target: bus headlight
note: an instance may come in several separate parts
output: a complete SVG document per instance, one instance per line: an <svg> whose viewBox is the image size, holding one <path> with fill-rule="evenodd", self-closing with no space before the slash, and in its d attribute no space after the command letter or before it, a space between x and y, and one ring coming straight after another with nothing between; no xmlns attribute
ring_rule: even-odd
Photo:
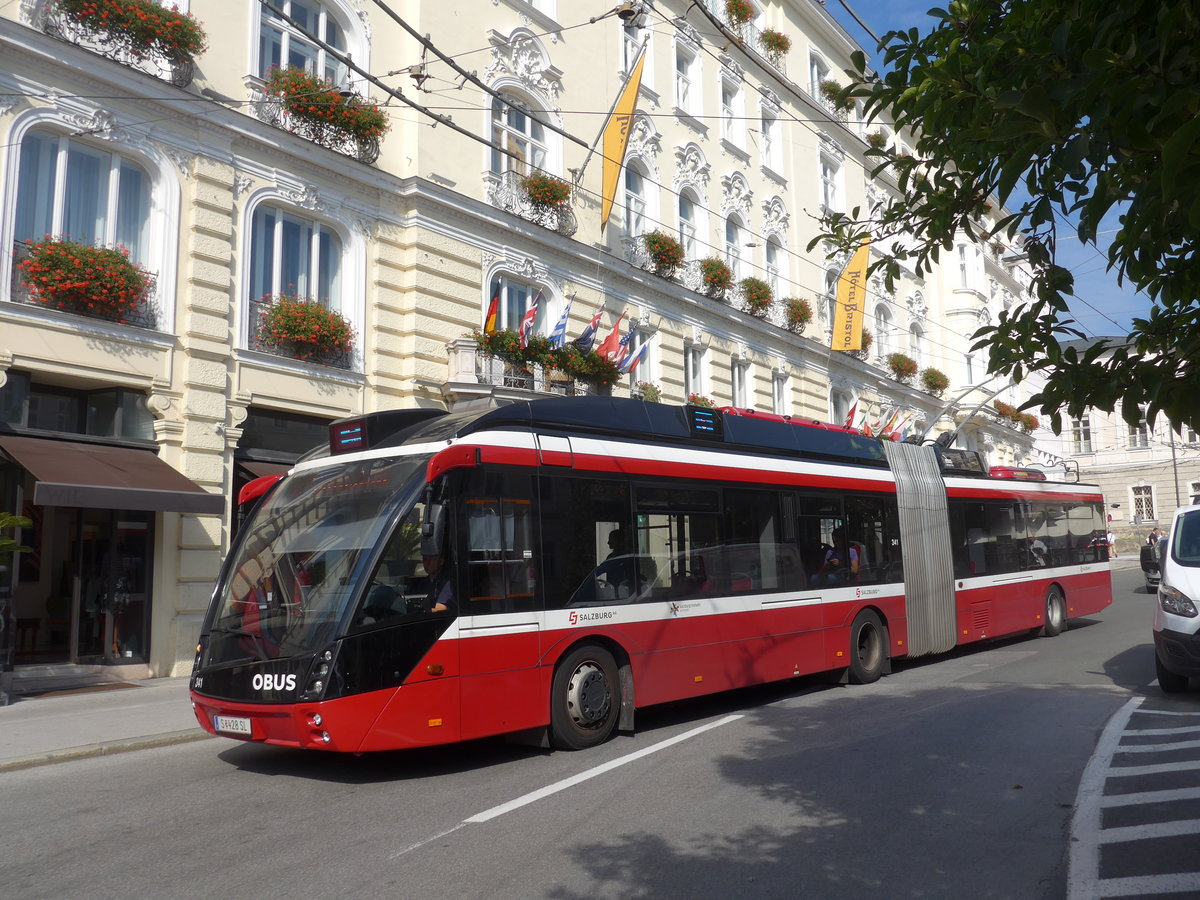
<svg viewBox="0 0 1200 900"><path fill-rule="evenodd" d="M1176 615L1189 618L1196 617L1198 613L1196 606L1190 598L1175 588L1164 585L1159 586L1158 597L1161 608L1166 612Z"/></svg>

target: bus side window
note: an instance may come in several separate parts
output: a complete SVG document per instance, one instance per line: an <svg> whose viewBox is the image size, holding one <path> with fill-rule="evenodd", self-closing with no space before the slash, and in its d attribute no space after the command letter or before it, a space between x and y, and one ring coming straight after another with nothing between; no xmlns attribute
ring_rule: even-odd
<svg viewBox="0 0 1200 900"><path fill-rule="evenodd" d="M462 540L466 587L466 601L462 607L462 614L475 615L533 609L537 582L533 528L532 478L525 473L476 470L471 473L462 503Z"/></svg>
<svg viewBox="0 0 1200 900"><path fill-rule="evenodd" d="M630 588L633 577L622 577L622 572L635 572L635 562L632 556L633 534L629 489L627 482L599 477L584 477L555 474L543 474L540 480L541 529L541 566L545 603L548 609L602 605L631 601L634 593Z"/></svg>

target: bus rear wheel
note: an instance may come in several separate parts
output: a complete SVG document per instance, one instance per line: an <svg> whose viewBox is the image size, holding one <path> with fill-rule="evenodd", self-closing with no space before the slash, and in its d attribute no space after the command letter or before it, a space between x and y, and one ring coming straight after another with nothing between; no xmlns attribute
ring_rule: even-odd
<svg viewBox="0 0 1200 900"><path fill-rule="evenodd" d="M560 749L581 750L601 744L611 736L618 722L620 706L620 687L618 670L613 656L604 648L594 644L585 644L565 655L556 668L552 684L550 737L553 746Z"/></svg>
<svg viewBox="0 0 1200 900"><path fill-rule="evenodd" d="M1045 621L1042 631L1045 636L1052 637L1059 635L1064 629L1066 618L1065 598L1060 588L1053 586L1048 589L1046 598Z"/></svg>
<svg viewBox="0 0 1200 900"><path fill-rule="evenodd" d="M850 654L849 677L850 682L856 684L869 684L879 680L883 672L886 660L887 648L886 632L882 623L877 614L870 610L864 610L857 616L852 625L850 635Z"/></svg>

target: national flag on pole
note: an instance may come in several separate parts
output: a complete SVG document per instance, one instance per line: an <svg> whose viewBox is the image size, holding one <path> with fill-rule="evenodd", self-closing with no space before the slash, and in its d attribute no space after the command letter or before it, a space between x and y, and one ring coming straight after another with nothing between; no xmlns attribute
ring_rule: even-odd
<svg viewBox="0 0 1200 900"><path fill-rule="evenodd" d="M603 304L595 312L589 323L579 337L573 342L575 346L579 348L581 352L586 353L592 350L592 349L604 309Z"/></svg>
<svg viewBox="0 0 1200 900"><path fill-rule="evenodd" d="M620 325L626 313L622 312L609 335L604 340L596 350L598 354L610 360L614 359L619 350L620 344Z"/></svg>
<svg viewBox="0 0 1200 900"><path fill-rule="evenodd" d="M484 334L489 335L496 331L499 307L499 296L495 295L492 299L485 317L484 328Z"/></svg>
<svg viewBox="0 0 1200 900"><path fill-rule="evenodd" d="M866 297L866 272L869 261L869 237L864 237L837 281L835 310L830 349L842 351L861 350L863 321Z"/></svg>
<svg viewBox="0 0 1200 900"><path fill-rule="evenodd" d="M858 408L857 400L854 401L848 412L846 419L844 423L844 427L849 428L855 427L854 426Z"/></svg>
<svg viewBox="0 0 1200 900"><path fill-rule="evenodd" d="M550 340L551 347L557 349L565 346L570 309L573 297L567 297L567 303L551 335Z"/></svg>
<svg viewBox="0 0 1200 900"><path fill-rule="evenodd" d="M640 363L648 353L649 339L647 339L632 353L627 355L621 366L621 374L632 374Z"/></svg>
<svg viewBox="0 0 1200 900"><path fill-rule="evenodd" d="M630 132L645 58L645 46L642 51L621 92L603 132L602 141L603 167L601 213L601 232L606 225L613 205Z"/></svg>
<svg viewBox="0 0 1200 900"><path fill-rule="evenodd" d="M540 290L533 298L526 312L521 321L518 332L520 348L525 348L533 331L534 323L536 319L541 295Z"/></svg>
<svg viewBox="0 0 1200 900"><path fill-rule="evenodd" d="M620 369L623 365L630 354L629 345L633 337L634 331L631 329L620 339L618 349L614 355L613 360Z"/></svg>

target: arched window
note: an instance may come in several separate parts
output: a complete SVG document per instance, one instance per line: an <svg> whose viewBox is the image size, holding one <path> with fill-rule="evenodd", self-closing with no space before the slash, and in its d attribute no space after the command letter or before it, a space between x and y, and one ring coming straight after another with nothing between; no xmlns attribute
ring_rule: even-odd
<svg viewBox="0 0 1200 900"><path fill-rule="evenodd" d="M736 216L732 215L727 218L725 228L725 246L724 251L725 261L731 272L735 282L741 280L741 261L742 227Z"/></svg>
<svg viewBox="0 0 1200 900"><path fill-rule="evenodd" d="M925 367L925 334L922 327L919 323L915 322L910 326L909 335L909 356L920 366Z"/></svg>
<svg viewBox="0 0 1200 900"><path fill-rule="evenodd" d="M150 263L152 185L150 176L142 166L121 155L51 131L35 128L26 135L21 144L14 236L17 241L40 239L47 235L67 238L81 243L125 247L133 261L143 264Z"/></svg>
<svg viewBox="0 0 1200 900"><path fill-rule="evenodd" d="M508 153L492 150L491 170L498 174L510 171L527 174L532 170L546 169L548 158L545 130L541 124L529 115L530 106L518 98L505 94L506 103L494 98L492 106L492 139L494 144L505 149Z"/></svg>
<svg viewBox="0 0 1200 900"><path fill-rule="evenodd" d="M250 300L258 300L270 295L283 293L305 299L317 300L332 309L343 310L342 285L343 242L338 233L327 225L278 206L262 203L255 208L251 219Z"/></svg>
<svg viewBox="0 0 1200 900"><path fill-rule="evenodd" d="M678 202L678 232L679 240L684 250L685 259L697 259L696 246L696 236L698 227L697 204L690 189L685 189L679 193Z"/></svg>
<svg viewBox="0 0 1200 900"><path fill-rule="evenodd" d="M884 359L893 352L892 345L893 336L892 334L893 324L891 312L885 303L881 303L876 306L874 315L875 325L875 340L879 358Z"/></svg>
<svg viewBox="0 0 1200 900"><path fill-rule="evenodd" d="M345 54L349 49L346 31L330 4L314 0L279 0L274 5L301 25L305 31L318 38L319 44L263 5L261 14L259 56L259 74L265 76L272 68L293 66L323 77L338 85L347 84L347 68L325 49L327 45Z"/></svg>
<svg viewBox="0 0 1200 900"><path fill-rule="evenodd" d="M517 330L533 299L541 292L537 285L502 274L492 277L487 302L490 304L492 298L498 298L498 312L496 330ZM547 313L544 293L539 300L539 307L531 333L539 333L541 324L548 321L554 322Z"/></svg>
<svg viewBox="0 0 1200 900"><path fill-rule="evenodd" d="M647 229L647 184L640 163L631 162L625 166L625 226L627 235L633 237L645 233Z"/></svg>
<svg viewBox="0 0 1200 900"><path fill-rule="evenodd" d="M766 280L771 289L773 298L780 299L782 295L782 288L779 269L780 265L781 249L778 239L773 236L767 240L765 248L765 268Z"/></svg>

